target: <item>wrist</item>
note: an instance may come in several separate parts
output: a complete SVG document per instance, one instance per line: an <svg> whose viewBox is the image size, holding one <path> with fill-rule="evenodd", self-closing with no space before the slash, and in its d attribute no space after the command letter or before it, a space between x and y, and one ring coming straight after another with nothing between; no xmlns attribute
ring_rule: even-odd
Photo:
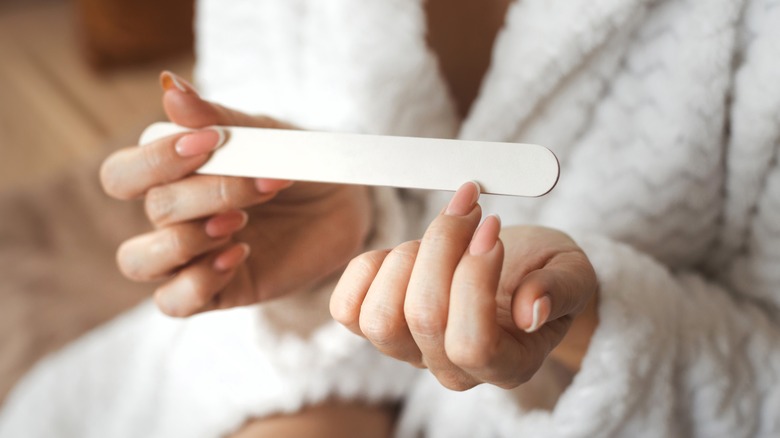
<svg viewBox="0 0 780 438"><path fill-rule="evenodd" d="M598 289L591 298L583 311L575 316L569 329L564 337L555 349L552 350L549 357L566 367L570 372L575 373L579 371L583 359L588 350L591 338L597 327L599 322L598 313Z"/></svg>

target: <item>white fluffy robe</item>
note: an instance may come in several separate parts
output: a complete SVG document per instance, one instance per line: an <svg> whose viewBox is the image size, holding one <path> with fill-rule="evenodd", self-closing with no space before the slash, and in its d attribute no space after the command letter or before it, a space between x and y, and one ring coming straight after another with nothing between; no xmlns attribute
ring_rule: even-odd
<svg viewBox="0 0 780 438"><path fill-rule="evenodd" d="M539 223L569 231L590 256L600 280L600 323L580 372L569 382L548 363L533 381L513 392L485 385L460 394L441 388L431 376L384 358L326 318L324 294L308 293L274 304L214 313L184 321L169 320L145 304L41 363L15 390L0 417L0 436L215 436L235 430L249 417L293 410L333 394L372 400L405 398L399 437L593 437L597 436L722 437L780 436L780 50L780 0L517 0L511 7L480 94L465 122L459 123L433 54L426 48L422 0L200 0L197 80L205 96L248 111L267 113L312 129L541 143L554 150L563 164L560 185L544 199L482 198L485 211L501 213L504 224ZM390 245L415 234L448 195L428 195L421 210L418 195L377 190L381 219L373 245ZM291 330L297 319L325 321L305 334Z"/></svg>

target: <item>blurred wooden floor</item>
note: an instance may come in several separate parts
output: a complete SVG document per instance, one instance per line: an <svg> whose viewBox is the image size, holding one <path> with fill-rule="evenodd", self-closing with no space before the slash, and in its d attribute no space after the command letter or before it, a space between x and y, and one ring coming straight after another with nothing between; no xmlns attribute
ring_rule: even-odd
<svg viewBox="0 0 780 438"><path fill-rule="evenodd" d="M168 68L189 77L193 60L188 56L102 74L89 69L80 50L73 10L69 1L4 1L0 5L0 190L21 184L38 181L72 164L106 152L109 148L132 143L146 123L161 119L160 92L157 79L160 70Z"/></svg>

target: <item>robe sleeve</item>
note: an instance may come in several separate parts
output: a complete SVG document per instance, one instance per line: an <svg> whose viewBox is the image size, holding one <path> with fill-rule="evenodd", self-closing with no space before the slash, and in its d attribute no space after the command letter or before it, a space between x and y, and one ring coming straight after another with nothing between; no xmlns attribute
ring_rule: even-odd
<svg viewBox="0 0 780 438"><path fill-rule="evenodd" d="M728 136L724 141L724 196L721 230L704 265L682 269L666 265L639 250L593 232L571 233L592 261L600 283L599 324L580 369L549 411L524 407L511 392L484 385L465 393L453 393L439 388L434 379L426 376L414 387L397 436L408 436L423 429L428 437L465 436L587 437L626 436L637 437L682 436L770 437L780 435L780 231L780 35L780 1L758 0L746 3L731 95ZM473 411L467 420L457 412Z"/></svg>

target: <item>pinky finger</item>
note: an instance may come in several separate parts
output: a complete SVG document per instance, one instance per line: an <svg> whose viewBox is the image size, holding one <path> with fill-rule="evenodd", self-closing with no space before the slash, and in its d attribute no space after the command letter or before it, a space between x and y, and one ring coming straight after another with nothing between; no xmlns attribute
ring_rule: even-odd
<svg viewBox="0 0 780 438"><path fill-rule="evenodd" d="M360 309L372 283L390 250L374 250L356 257L349 263L333 291L330 302L330 311L333 318L357 335L363 336L359 323Z"/></svg>
<svg viewBox="0 0 780 438"><path fill-rule="evenodd" d="M236 268L249 256L249 246L244 243L239 243L202 258L180 270L176 275L158 288L155 293L154 299L161 311L169 316L182 317L190 316L203 310L221 290L227 286L236 274Z"/></svg>

